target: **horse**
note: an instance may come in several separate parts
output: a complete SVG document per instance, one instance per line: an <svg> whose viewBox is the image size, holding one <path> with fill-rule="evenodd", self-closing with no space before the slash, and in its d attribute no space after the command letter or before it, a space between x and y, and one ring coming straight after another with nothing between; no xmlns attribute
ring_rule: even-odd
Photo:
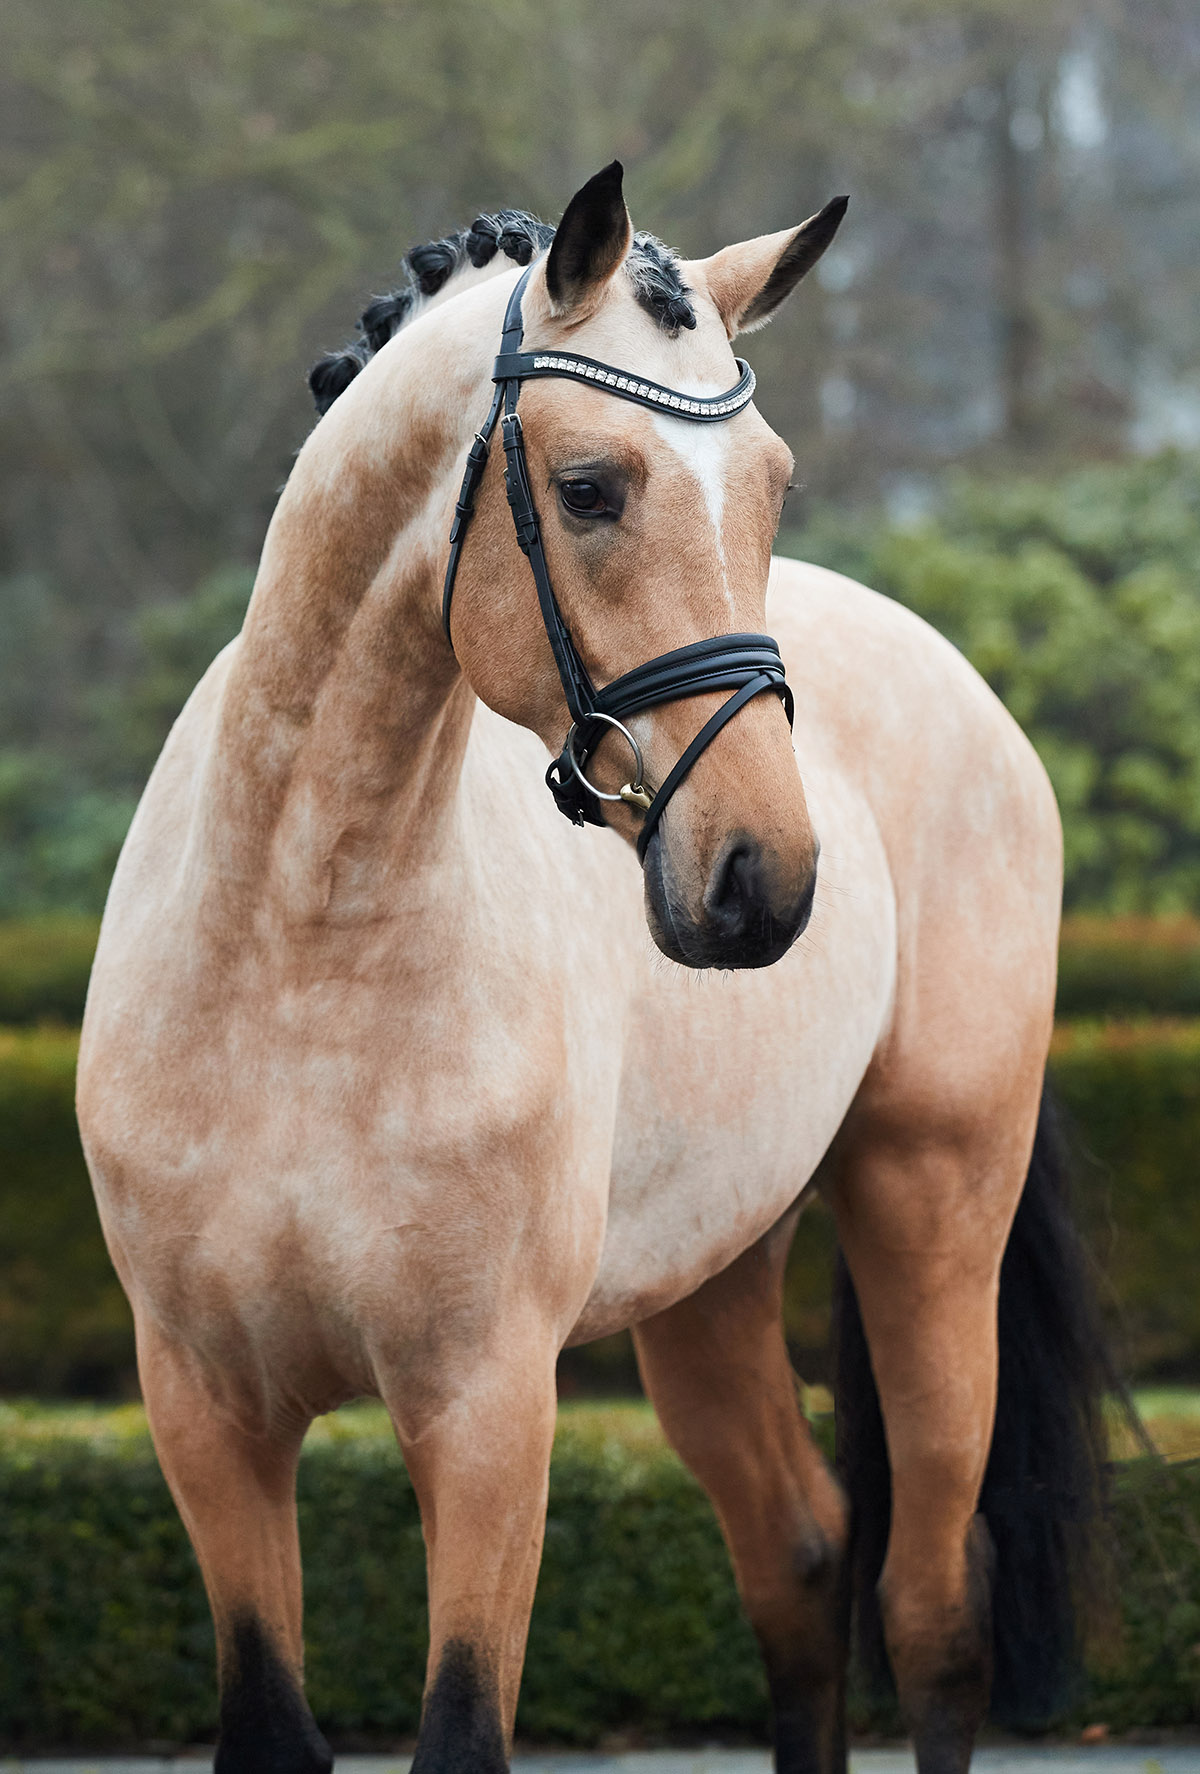
<svg viewBox="0 0 1200 1774"><path fill-rule="evenodd" d="M78 1114L105 1235L135 1318L140 1382L158 1457L197 1555L215 1620L219 1682L218 1774L324 1774L332 1756L305 1700L295 1474L307 1425L356 1395L384 1400L420 1503L428 1567L429 1654L414 1774L506 1770L544 1527L560 1351L632 1327L643 1382L670 1442L710 1494L765 1663L777 1768L835 1774L846 1767L845 1688L852 1601L878 1625L921 1774L964 1770L996 1680L1036 1704L1070 1653L1071 1534L1097 1450L1084 1285L1042 1094L1055 991L1062 844L1053 793L1029 742L965 659L909 611L831 572L771 556L794 459L753 406L753 378L730 342L767 322L835 236L844 199L796 227L685 262L630 222L615 161L576 192L555 230L508 210L411 254L408 287L368 307L356 342L312 371L319 416L272 516L244 628L194 690L149 780L114 876L91 981L78 1068ZM803 1207L819 1193L833 1209L842 1257L837 1471L824 1461L801 1411L780 1320L784 1262ZM488 438L502 420L506 469Z"/></svg>

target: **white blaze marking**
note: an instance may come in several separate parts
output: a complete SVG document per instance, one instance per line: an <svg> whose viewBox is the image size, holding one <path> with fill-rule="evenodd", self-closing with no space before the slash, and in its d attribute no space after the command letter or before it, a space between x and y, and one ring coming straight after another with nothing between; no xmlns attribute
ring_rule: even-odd
<svg viewBox="0 0 1200 1774"><path fill-rule="evenodd" d="M723 540L723 517L726 488L726 471L730 440L726 425L695 423L654 412L650 416L659 436L685 464L698 482L713 531L726 600L732 615L734 607Z"/></svg>

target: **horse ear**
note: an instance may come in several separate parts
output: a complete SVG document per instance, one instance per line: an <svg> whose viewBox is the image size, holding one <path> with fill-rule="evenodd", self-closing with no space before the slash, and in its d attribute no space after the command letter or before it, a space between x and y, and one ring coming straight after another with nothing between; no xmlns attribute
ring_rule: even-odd
<svg viewBox="0 0 1200 1774"><path fill-rule="evenodd" d="M553 314L561 317L587 304L599 294L627 256L632 237L630 220L622 193L623 167L616 159L582 186L571 200L556 231L546 265L545 280Z"/></svg>
<svg viewBox="0 0 1200 1774"><path fill-rule="evenodd" d="M764 326L799 281L815 265L830 244L847 209L849 198L839 195L797 229L759 237L726 248L696 266L720 314L729 337Z"/></svg>

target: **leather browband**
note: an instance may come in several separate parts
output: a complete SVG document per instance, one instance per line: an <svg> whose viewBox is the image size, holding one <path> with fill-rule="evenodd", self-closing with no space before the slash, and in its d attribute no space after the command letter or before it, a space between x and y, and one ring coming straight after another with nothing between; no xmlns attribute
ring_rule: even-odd
<svg viewBox="0 0 1200 1774"><path fill-rule="evenodd" d="M496 357L492 379L498 383L552 377L568 378L588 382L617 397L694 422L716 422L734 416L751 402L757 382L749 364L737 358L741 374L738 383L723 395L712 397L691 397L584 356L547 352L509 352Z"/></svg>
<svg viewBox="0 0 1200 1774"><path fill-rule="evenodd" d="M636 849L641 861L670 797L714 736L747 702L766 690L781 696L790 725L795 711L776 641L764 635L725 635L688 645L659 656L596 690L576 649L553 592L530 483L517 404L522 380L561 376L588 383L609 394L686 421L703 423L724 420L745 409L754 395L755 379L748 365L738 359L740 379L732 389L716 397L691 397L586 357L549 351L522 352L522 298L531 270L529 266L519 280L509 301L493 377L496 387L490 410L470 450L452 526L443 597L443 624L449 641L451 601L464 536L488 459L490 440L503 410L502 434L506 456L506 489L520 547L530 561L541 612L573 724L562 753L550 765L545 778L561 811L576 823L604 824L601 796L583 777L588 758L606 732L617 725L633 748L638 767L637 780L615 796L645 809ZM643 710L697 694L732 692L693 739L652 798L641 782L641 754L623 720Z"/></svg>

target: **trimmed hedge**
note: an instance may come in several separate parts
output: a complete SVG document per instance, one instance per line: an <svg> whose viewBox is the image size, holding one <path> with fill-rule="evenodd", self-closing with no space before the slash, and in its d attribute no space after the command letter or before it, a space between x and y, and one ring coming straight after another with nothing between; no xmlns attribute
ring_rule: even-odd
<svg viewBox="0 0 1200 1774"><path fill-rule="evenodd" d="M1200 1022L1174 1023L1060 1025L1051 1054L1052 1075L1086 1149L1081 1192L1082 1213L1112 1292L1110 1311L1135 1375L1200 1376L1200 1291L1195 1282L1196 1253L1200 1247ZM103 1396L132 1390L135 1384L131 1317L104 1248L74 1120L72 1079L78 1038L68 1029L0 1030L0 1391ZM822 1378L834 1238L830 1215L818 1202L803 1218L789 1267L785 1320L798 1363L809 1380ZM593 1360L589 1351L571 1352L566 1389L632 1380L627 1340L610 1339Z"/></svg>
<svg viewBox="0 0 1200 1774"><path fill-rule="evenodd" d="M99 919L91 915L61 913L20 920L0 921L0 1025L24 1025L49 1020L78 1024L82 1017L88 982L99 930Z"/></svg>
<svg viewBox="0 0 1200 1774"><path fill-rule="evenodd" d="M74 1081L78 1036L67 1029L0 1030L0 1391L36 1391L44 1394L110 1392L133 1382L134 1358L131 1314L106 1252L80 1144L74 1110Z"/></svg>
<svg viewBox="0 0 1200 1774"><path fill-rule="evenodd" d="M194 1742L214 1729L214 1669L208 1612L189 1548L144 1433L37 1441L0 1425L0 1744L10 1749ZM763 1735L766 1701L758 1654L740 1610L716 1522L704 1495L632 1407L564 1421L556 1444L545 1547L518 1718L526 1736L588 1745L617 1727L655 1733L705 1731ZM302 1459L298 1498L305 1557L309 1694L317 1717L334 1739L393 1739L416 1730L426 1640L423 1549L415 1497L393 1446L368 1411L350 1412L359 1432L317 1431ZM1113 1525L1124 1640L1093 1663L1073 1717L1104 1717L1114 1728L1200 1722L1200 1462L1168 1468L1145 1462L1119 1479ZM860 1727L874 1716L857 1700L851 1709Z"/></svg>
<svg viewBox="0 0 1200 1774"><path fill-rule="evenodd" d="M1130 1368L1139 1374L1194 1375L1200 1372L1200 1289L1196 1284L1197 1255L1200 1251L1200 1021L1059 1025L1051 1050L1051 1073L1081 1146L1080 1204L1085 1225L1112 1292L1112 1311Z"/></svg>
<svg viewBox="0 0 1200 1774"><path fill-rule="evenodd" d="M1076 916L1064 921L1060 951L1058 1007L1060 1017L1116 1017L1134 1015L1200 1016L1200 919L1111 918ZM100 920L87 915L48 914L41 917L0 922L0 1025L25 1025L45 1020L80 1021Z"/></svg>
<svg viewBox="0 0 1200 1774"><path fill-rule="evenodd" d="M1154 1016L1190 1017L1200 1015L1200 919L1103 918L1077 916L1064 921L1059 953L1058 1012L1060 1018Z"/></svg>

